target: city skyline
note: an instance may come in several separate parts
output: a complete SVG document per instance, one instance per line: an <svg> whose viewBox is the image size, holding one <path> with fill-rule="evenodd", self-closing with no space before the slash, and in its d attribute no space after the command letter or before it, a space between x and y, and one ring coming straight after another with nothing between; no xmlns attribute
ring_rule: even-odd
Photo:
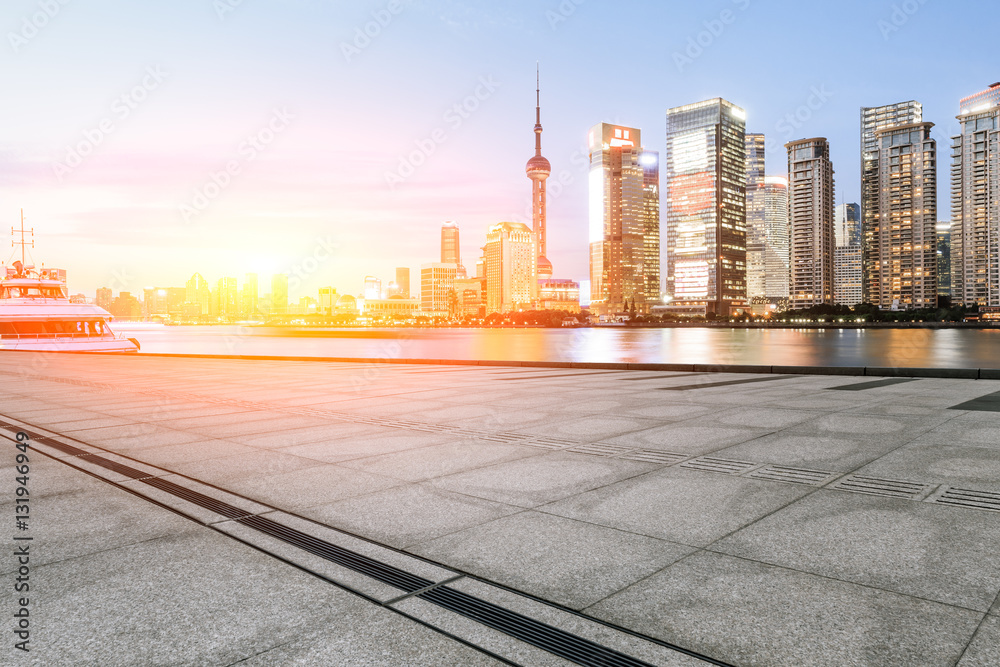
<svg viewBox="0 0 1000 667"><path fill-rule="evenodd" d="M859 68L911 40L933 44L961 19L930 3L894 19L892 7L853 3L786 14L781 6L764 11L746 1L699 7L644 7L633 38L643 66L622 68L633 54L616 54L602 62L586 52L584 36L596 30L618 31L624 24L618 10L593 3L490 7L477 3L360 3L349 8L299 7L294 11L242 4L221 12L211 7L179 6L150 15L120 2L102 2L98 12L67 4L32 38L9 41L1 76L9 89L47 90L14 104L0 142L8 220L23 206L37 234L36 259L69 269L72 290L91 293L117 276L116 287L133 290L168 281L170 267L229 274L288 272L316 253L335 255L302 283L308 294L322 284L355 282L371 272L387 277L397 263L418 267L434 245L426 233L403 239L402 228L429 230L448 219L475 233L503 220L530 222L530 195L520 181L534 117L533 68L541 60L546 100L546 157L553 163L548 195L548 253L560 274L578 280L587 276L585 140L586 129L599 119L644 128L648 149L663 152L665 109L722 95L747 110L747 131L764 133L776 145L807 136L827 136L838 171L838 201L858 201L857 109L916 98L941 139L949 141L959 101L995 80L976 34L987 26L962 25L972 52L948 56L944 45L909 55L915 66L890 76L886 67ZM752 42L770 64L787 48L818 42L832 49L745 77L731 64ZM871 42L867 55L831 48L848 25ZM420 142L432 153L393 189L385 179L418 151ZM38 8L35 2L15 2L6 29L16 36ZM85 34L106 35L103 47L73 58ZM90 154L74 167L66 149L86 141L95 138ZM830 31L799 36L790 27L821 19ZM782 176L780 152L771 144L767 173ZM608 94L585 97L589 79L597 75ZM460 47L469 55L456 61L449 52ZM196 192L212 201L199 210ZM181 206L196 210L185 222ZM968 11L989 6L970 1Z"/></svg>

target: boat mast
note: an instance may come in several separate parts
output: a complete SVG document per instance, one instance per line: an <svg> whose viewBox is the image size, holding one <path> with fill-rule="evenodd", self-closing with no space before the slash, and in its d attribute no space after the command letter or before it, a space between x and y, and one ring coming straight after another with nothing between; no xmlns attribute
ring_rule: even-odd
<svg viewBox="0 0 1000 667"><path fill-rule="evenodd" d="M23 209L21 209L20 234L20 241L14 241L13 238L16 230L12 227L12 246L17 245L21 246L22 261L21 262L23 268L26 264L25 254L28 243L24 239L25 234ZM34 248L33 227L30 231L31 237L30 243L32 248Z"/></svg>

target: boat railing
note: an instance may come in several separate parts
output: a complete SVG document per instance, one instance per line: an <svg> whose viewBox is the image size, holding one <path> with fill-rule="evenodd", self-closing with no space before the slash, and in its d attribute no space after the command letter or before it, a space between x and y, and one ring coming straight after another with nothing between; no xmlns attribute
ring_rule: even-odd
<svg viewBox="0 0 1000 667"><path fill-rule="evenodd" d="M60 333L52 332L30 333L4 333L0 334L0 340L31 340L74 339L109 340L125 339L124 337L109 330L103 333L98 334L82 332L74 332Z"/></svg>

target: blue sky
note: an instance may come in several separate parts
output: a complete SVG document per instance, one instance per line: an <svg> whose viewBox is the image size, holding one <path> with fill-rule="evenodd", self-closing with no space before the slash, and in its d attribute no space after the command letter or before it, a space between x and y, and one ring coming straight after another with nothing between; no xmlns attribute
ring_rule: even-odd
<svg viewBox="0 0 1000 667"><path fill-rule="evenodd" d="M998 22L995 2L927 0L819 3L752 0L717 0L699 3L572 0L492 2L267 0L183 0L136 3L114 0L8 0L0 17L0 84L7 93L0 142L0 221L14 222L22 206L37 231L36 259L68 269L72 292L180 285L196 270L213 282L222 276L287 271L300 274L299 296L328 283L355 294L367 273L391 280L394 268L436 260L440 222L456 219L462 230L463 258L471 267L491 222L525 219L531 186L522 169L533 150L535 62L541 61L545 155L552 161L549 250L558 277L587 278L586 183L582 150L587 128L603 120L640 127L646 147L663 152L665 109L721 95L748 110L748 128L771 138L768 172L785 174L784 141L822 135L831 140L839 203L859 198L859 108L917 98L936 127L940 154L939 218L948 219L948 149L960 99L1000 79L995 47Z"/></svg>

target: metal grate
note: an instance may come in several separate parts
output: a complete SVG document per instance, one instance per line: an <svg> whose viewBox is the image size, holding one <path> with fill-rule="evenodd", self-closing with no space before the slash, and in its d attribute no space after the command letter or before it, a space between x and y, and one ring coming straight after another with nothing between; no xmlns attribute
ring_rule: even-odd
<svg viewBox="0 0 1000 667"><path fill-rule="evenodd" d="M701 457L681 463L681 467L726 474L737 475L742 474L757 467L758 464L748 462L731 460L709 457Z"/></svg>
<svg viewBox="0 0 1000 667"><path fill-rule="evenodd" d="M146 484L211 511L231 519L239 519L252 515L252 513L232 505L205 495L161 478L152 477L141 480Z"/></svg>
<svg viewBox="0 0 1000 667"><path fill-rule="evenodd" d="M973 490L950 487L946 487L945 491L933 499L934 503L1000 512L1000 493Z"/></svg>
<svg viewBox="0 0 1000 667"><path fill-rule="evenodd" d="M630 460L659 464L666 465L672 465L689 458L687 455L677 454L652 450L643 450L639 449L621 455L620 458Z"/></svg>
<svg viewBox="0 0 1000 667"><path fill-rule="evenodd" d="M653 667L650 663L640 660L565 631L448 587L439 587L416 596L448 610L580 665L598 665L612 667Z"/></svg>
<svg viewBox="0 0 1000 667"><path fill-rule="evenodd" d="M583 454L610 457L618 456L633 450L635 448L599 443L592 443L571 448L565 451Z"/></svg>
<svg viewBox="0 0 1000 667"><path fill-rule="evenodd" d="M892 480L853 475L834 483L830 488L843 491L915 500L930 491L931 486L927 484L898 480Z"/></svg>
<svg viewBox="0 0 1000 667"><path fill-rule="evenodd" d="M750 472L747 476L771 481L814 486L819 486L838 473L835 473L774 465L776 466L767 466Z"/></svg>

